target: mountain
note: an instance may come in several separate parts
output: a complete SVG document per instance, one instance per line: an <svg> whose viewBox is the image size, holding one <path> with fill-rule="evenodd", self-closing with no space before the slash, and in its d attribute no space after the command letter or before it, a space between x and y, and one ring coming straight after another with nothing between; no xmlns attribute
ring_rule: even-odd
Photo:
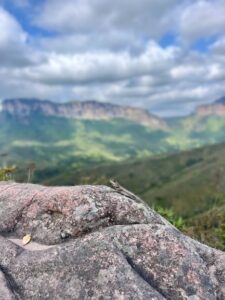
<svg viewBox="0 0 225 300"><path fill-rule="evenodd" d="M58 104L48 101L16 99L3 101L0 116L0 165L17 165L16 180L23 181L27 180L28 169L36 164L33 181L50 185L56 185L82 183L106 183L109 178L116 178L126 187L141 196L151 205L158 205L164 209L172 209L175 214L184 218L188 229L192 231L191 236L196 236L201 240L203 236L209 244L213 245L217 243L219 248L223 248L223 242L220 237L222 226L225 222L223 213L225 205L224 185L225 171L225 144L201 147L207 144L225 142L225 117L221 114L214 114L202 115L196 112L186 117L172 118L163 121L156 118L159 123L150 121L154 116L142 110L117 106L90 101L86 103L76 102L68 104ZM211 105L223 105L221 98ZM148 122L143 125L144 116L148 116ZM178 152L194 148L197 149L190 151ZM207 218L207 225L204 229L204 223ZM138 113L142 121L137 118Z"/></svg>
<svg viewBox="0 0 225 300"><path fill-rule="evenodd" d="M225 116L225 97L221 97L211 104L205 105L200 106L196 109L195 114L199 116L213 116L211 115L218 116Z"/></svg>
<svg viewBox="0 0 225 300"><path fill-rule="evenodd" d="M170 118L166 120L169 128L173 131L174 143L177 143L190 146L191 142L198 146L201 146L205 144L211 144L220 143L225 141L225 97L221 97L221 98L208 105L202 105L196 108L196 110L191 114L187 116L181 117ZM186 149L180 145L183 150Z"/></svg>
<svg viewBox="0 0 225 300"><path fill-rule="evenodd" d="M31 99L9 99L3 101L2 106L2 111L6 114L15 117L19 118L21 120L25 120L30 117L39 114L46 117L51 117L49 116L58 117L79 119L90 120L109 120L116 119L120 118L136 122L136 123L153 128L166 128L166 124L161 120L157 117L152 115L147 111L143 109L139 108L125 106L121 106L113 104L94 101L87 101L81 102L77 101L64 103L55 103L47 100Z"/></svg>
<svg viewBox="0 0 225 300"><path fill-rule="evenodd" d="M121 185L135 193L141 197L152 207L160 207L166 210L171 210L177 216L181 216L185 222L184 232L212 246L225 250L225 190L224 186L225 176L225 143L217 145L208 146L167 156L163 155L153 158L148 158L136 160L132 160L121 163L108 164L104 166L92 167L77 171L70 167L65 167L64 171L55 169L51 174L50 170L45 178L42 173L37 174L38 178L42 178L44 183L48 185L67 184L108 184L110 178L116 179Z"/></svg>
<svg viewBox="0 0 225 300"><path fill-rule="evenodd" d="M3 100L0 116L0 160L9 164L15 164L20 168L26 169L29 161L35 161L37 169L47 170L50 167L67 165L67 163L76 168L81 168L86 165L99 164L107 161L111 162L125 160L131 158L143 157L174 150L174 146L167 143L168 129L164 122L141 109L127 107L90 101L86 102L76 102L63 104L59 104L48 101L42 101L34 99L27 100L22 99ZM26 174L25 170L20 173Z"/></svg>
<svg viewBox="0 0 225 300"><path fill-rule="evenodd" d="M12 99L3 101L0 114L0 164L14 164L23 169L20 173L25 175L28 162L34 161L38 170L48 175L54 168L55 172L61 172L69 166L74 170L97 165L147 157L200 147L206 144L213 144L225 141L225 116L200 116L195 114L185 117L162 120L141 109L120 106L107 103L99 103L94 101L80 102L71 102L60 104L45 100L41 101L36 99Z"/></svg>

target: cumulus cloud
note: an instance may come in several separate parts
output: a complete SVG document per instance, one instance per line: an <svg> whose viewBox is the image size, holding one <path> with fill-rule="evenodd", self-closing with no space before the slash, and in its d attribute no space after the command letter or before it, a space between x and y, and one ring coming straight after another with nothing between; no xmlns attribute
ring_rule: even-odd
<svg viewBox="0 0 225 300"><path fill-rule="evenodd" d="M178 22L178 30L180 31L182 39L187 39L192 41L201 38L207 38L207 37L219 34L224 31L225 25L225 17L224 19L225 11L225 0L217 0L213 1L205 0L201 0L199 1L193 1L190 5L186 5L183 9L180 15Z"/></svg>
<svg viewBox="0 0 225 300"><path fill-rule="evenodd" d="M225 52L225 20L224 16L225 0L219 0L212 1L206 0L164 0L160 1L142 0L138 1L130 0L119 1L91 0L46 0L42 1L16 0L0 0L0 64L0 98L11 97L33 97L50 98L60 101L75 99L94 99L145 107L163 115L174 113L188 113L198 104L210 101L225 94L224 82ZM196 41L213 38L211 43L202 51L192 47ZM161 39L171 34L173 39L162 46ZM19 9L20 20L16 13ZM24 20L21 24L21 14Z"/></svg>
<svg viewBox="0 0 225 300"><path fill-rule="evenodd" d="M175 47L170 47L164 50L153 41L147 45L145 50L140 55L134 56L126 52L115 53L107 51L108 52L95 52L70 55L56 54L49 54L48 61L33 68L28 68L24 70L24 74L28 78L48 84L69 84L67 85L101 83L119 81L150 74L154 75L166 69L169 65L173 65L176 53L180 51Z"/></svg>
<svg viewBox="0 0 225 300"><path fill-rule="evenodd" d="M0 6L0 22L1 20L0 27L0 62L1 68L9 67L10 68L19 67L23 67L28 65L35 64L38 60L38 56L41 54L37 50L30 47L29 44L29 38L28 34L24 31L18 21L8 12Z"/></svg>
<svg viewBox="0 0 225 300"><path fill-rule="evenodd" d="M80 33L99 32L114 29L129 31L143 34L150 33L153 35L162 33L165 28L169 14L172 10L175 4L180 1L174 0L165 0L161 1L143 0L138 1L132 0L126 0L122 1L116 0L112 1L96 0L91 1L89 0L67 0L63 1L57 0L50 0L45 2L40 7L40 14L37 15L36 22L39 26L65 33L71 32Z"/></svg>
<svg viewBox="0 0 225 300"><path fill-rule="evenodd" d="M11 65L23 63L26 60L23 54L22 48L24 43L26 39L26 35L18 23L7 11L0 7L0 18L1 22L0 41L0 62L1 66L10 64Z"/></svg>

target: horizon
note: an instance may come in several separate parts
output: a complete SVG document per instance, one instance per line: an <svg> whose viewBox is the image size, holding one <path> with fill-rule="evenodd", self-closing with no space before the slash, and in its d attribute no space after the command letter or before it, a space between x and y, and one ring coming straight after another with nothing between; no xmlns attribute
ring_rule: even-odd
<svg viewBox="0 0 225 300"><path fill-rule="evenodd" d="M34 95L38 98L53 99L57 102L64 102L68 99L76 98L82 100L93 98L100 102L110 99L111 103L140 107L146 109L159 116L172 116L187 115L200 105L209 103L225 95L225 62L224 58L225 48L225 1L194 0L167 0L154 2L149 0L117 2L107 3L101 0L92 1L86 0L64 1L54 0L0 0L1 31L0 36L0 99L5 98L23 97L30 98Z"/></svg>

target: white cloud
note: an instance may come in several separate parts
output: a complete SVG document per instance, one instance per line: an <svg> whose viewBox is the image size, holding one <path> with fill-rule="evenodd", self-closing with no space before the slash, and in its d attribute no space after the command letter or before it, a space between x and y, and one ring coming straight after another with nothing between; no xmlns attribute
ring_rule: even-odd
<svg viewBox="0 0 225 300"><path fill-rule="evenodd" d="M36 17L36 22L39 26L65 33L71 32L80 33L98 32L98 33L110 31L113 28L119 31L136 32L143 34L147 34L156 35L162 32L167 24L167 20L170 12L178 1L174 0L153 1L151 0L122 0L124 1L116 0L112 1L98 0L63 0L50 0L44 2L40 9L40 14Z"/></svg>
<svg viewBox="0 0 225 300"><path fill-rule="evenodd" d="M224 31L225 25L225 0L197 0L192 2L190 5L186 5L178 18L178 29L182 39L187 40L185 39L192 41L201 38L207 38L207 37L219 34Z"/></svg>
<svg viewBox="0 0 225 300"><path fill-rule="evenodd" d="M95 0L47 0L43 2L33 2L17 0L17 7L35 20L33 24L38 24L44 30L53 30L56 35L33 35L24 30L14 16L0 6L0 98L11 97L33 97L50 98L60 101L72 99L95 99L103 101L109 101L145 107L166 113L172 109L175 113L190 111L196 105L205 101L212 100L225 94L224 82L225 58L224 19L222 15L225 1L187 0L182 1L170 0L153 1L149 0L134 1L134 0L115 1ZM219 33L217 40L204 54L190 49L190 45L198 38L206 38ZM168 32L177 33L177 44L163 48L159 43L159 38Z"/></svg>
<svg viewBox="0 0 225 300"><path fill-rule="evenodd" d="M27 44L28 40L28 35L22 28L15 18L4 9L0 5L0 63L1 67L11 67L29 65L34 63L36 54Z"/></svg>
<svg viewBox="0 0 225 300"><path fill-rule="evenodd" d="M133 56L127 52L114 53L109 51L85 53L79 54L57 54L53 53L48 55L48 60L34 67L29 67L24 70L24 76L29 79L39 81L47 84L64 85L73 85L80 84L113 82L149 74L153 75L163 71L170 65L172 65L178 49L174 47L163 49L154 42L150 42L147 46L143 53L137 56Z"/></svg>
<svg viewBox="0 0 225 300"><path fill-rule="evenodd" d="M1 48L7 46L8 46L9 43L24 43L27 37L26 35L19 24L6 10L1 7L0 8L0 18L1 22L0 41L0 46Z"/></svg>

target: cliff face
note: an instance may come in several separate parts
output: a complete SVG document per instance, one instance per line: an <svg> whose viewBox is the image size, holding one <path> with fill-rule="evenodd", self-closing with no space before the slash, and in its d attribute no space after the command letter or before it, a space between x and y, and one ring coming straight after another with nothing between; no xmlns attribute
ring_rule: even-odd
<svg viewBox="0 0 225 300"><path fill-rule="evenodd" d="M3 101L2 106L2 111L11 116L15 116L23 120L36 113L41 114L45 116L52 116L68 118L88 119L95 120L109 120L115 118L122 118L136 122L143 125L148 126L155 128L162 128L166 127L163 121L156 117L150 114L149 112L142 109L138 108L123 106L116 105L108 103L101 103L96 101L92 101L80 102L79 101L63 103L55 103L50 101L33 99L28 100L26 99L11 99Z"/></svg>
<svg viewBox="0 0 225 300"><path fill-rule="evenodd" d="M115 190L104 186L46 187L37 185L10 183L0 183L0 300L25 299L47 300L52 299L110 299L115 300L119 299L194 300L220 300L225 299L225 253L203 245L183 235L165 220L144 204L136 201ZM31 243L25 246L21 246L21 239L26 234L31 234Z"/></svg>
<svg viewBox="0 0 225 300"><path fill-rule="evenodd" d="M198 107L195 112L198 116L207 116L214 115L221 116L225 116L225 97L223 97L217 100L213 103L208 105L203 105Z"/></svg>

